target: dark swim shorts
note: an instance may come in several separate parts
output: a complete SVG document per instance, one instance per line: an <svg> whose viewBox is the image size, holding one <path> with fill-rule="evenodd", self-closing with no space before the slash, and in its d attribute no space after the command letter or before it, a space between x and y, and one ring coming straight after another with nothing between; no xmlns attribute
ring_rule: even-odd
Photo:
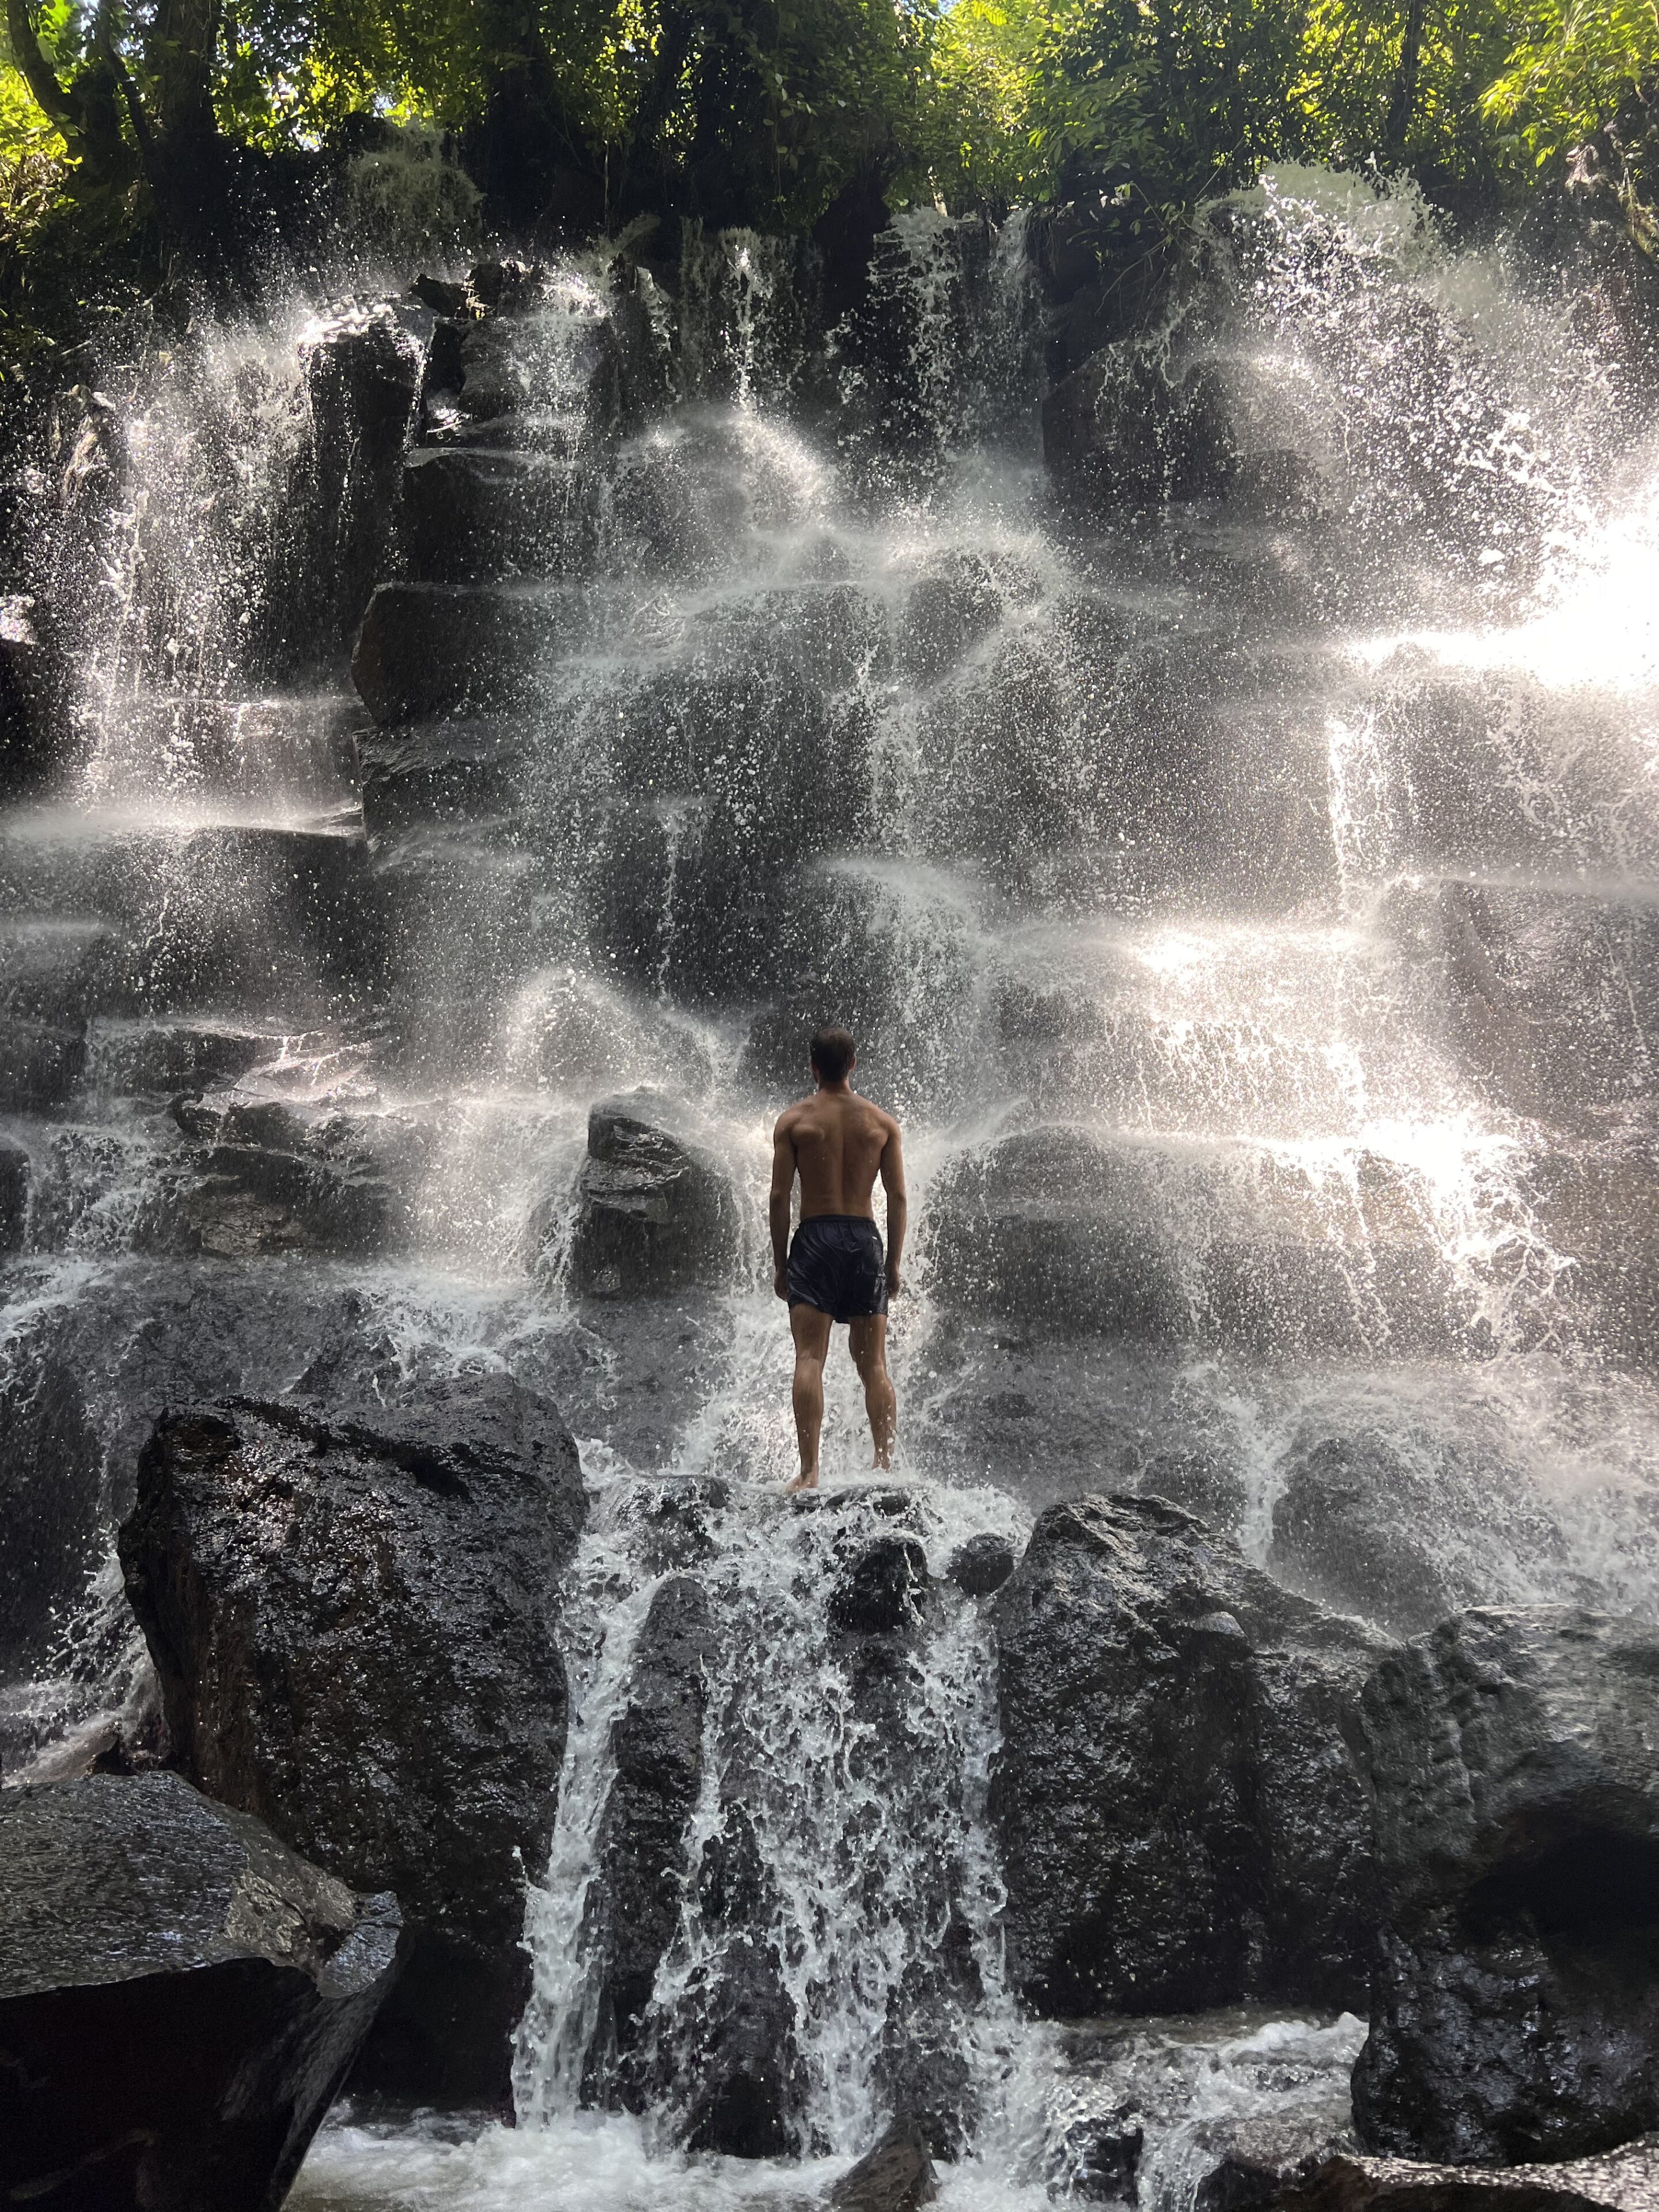
<svg viewBox="0 0 1659 2212"><path fill-rule="evenodd" d="M791 1245L787 1267L787 1285L790 1308L804 1304L826 1312L836 1323L887 1313L888 1303L883 1241L873 1220L866 1216L819 1215L800 1221Z"/></svg>

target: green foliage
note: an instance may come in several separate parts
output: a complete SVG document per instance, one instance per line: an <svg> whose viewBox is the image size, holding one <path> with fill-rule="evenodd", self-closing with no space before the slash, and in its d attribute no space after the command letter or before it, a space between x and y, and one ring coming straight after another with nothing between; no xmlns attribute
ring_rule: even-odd
<svg viewBox="0 0 1659 2212"><path fill-rule="evenodd" d="M1413 169L1431 189L1516 192L1594 162L1614 176L1635 231L1659 245L1647 207L1659 182L1659 0L5 0L16 42L0 52L0 307L51 289L42 272L126 250L169 266L210 172L226 190L262 162L332 180L353 234L384 243L452 237L475 222L480 187L495 217L580 228L651 215L794 228L811 227L840 194L997 207L1023 199L1084 195L1100 208L1109 252L1133 258L1179 229L1199 202L1283 158Z"/></svg>

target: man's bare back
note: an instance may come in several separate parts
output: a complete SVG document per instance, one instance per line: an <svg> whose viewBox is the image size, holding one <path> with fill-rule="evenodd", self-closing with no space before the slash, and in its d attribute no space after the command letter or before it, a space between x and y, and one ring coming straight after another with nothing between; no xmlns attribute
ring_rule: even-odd
<svg viewBox="0 0 1659 2212"><path fill-rule="evenodd" d="M826 1215L873 1217L872 1191L889 1146L900 1146L900 1130L894 1118L850 1091L820 1091L787 1110L777 1124L774 1142L791 1147L801 1190L801 1218Z"/></svg>
<svg viewBox="0 0 1659 2212"><path fill-rule="evenodd" d="M901 1133L896 1120L849 1089L855 1048L846 1031L823 1029L812 1040L812 1066L818 1086L815 1094L788 1109L775 1125L769 1214L777 1296L788 1301L796 1356L793 1401L802 1464L794 1488L816 1486L823 1408L823 1367L835 1322L849 1324L849 1346L864 1384L878 1468L890 1466L897 1410L884 1359L888 1299L898 1292L907 1212ZM884 1254L873 1218L872 1196L878 1175L887 1196L888 1247ZM793 1183L799 1176L801 1188L800 1224L792 1244L789 1233Z"/></svg>

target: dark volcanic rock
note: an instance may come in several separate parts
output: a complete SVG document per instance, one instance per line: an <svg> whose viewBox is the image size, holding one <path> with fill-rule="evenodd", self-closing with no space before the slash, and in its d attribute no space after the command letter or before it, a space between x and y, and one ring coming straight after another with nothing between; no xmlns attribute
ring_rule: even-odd
<svg viewBox="0 0 1659 2212"><path fill-rule="evenodd" d="M61 1358L35 1352L21 1343L13 1347L0 1380L0 1677L42 1662L55 1621L82 1595L102 1546L100 1499L103 1454L75 1372Z"/></svg>
<svg viewBox="0 0 1659 2212"><path fill-rule="evenodd" d="M175 1100L172 1114L181 1128L203 1146L191 1167L174 1177L170 1195L155 1205L143 1239L149 1248L230 1258L289 1251L377 1253L408 1236L414 1200L433 1142L430 1127L412 1112L296 1104L234 1092Z"/></svg>
<svg viewBox="0 0 1659 2212"><path fill-rule="evenodd" d="M701 1784L707 1668L717 1647L708 1596L699 1583L681 1575L665 1581L657 1591L635 1651L630 1700L614 1732L616 1775L604 1814L599 1849L605 1927L605 1972L588 2068L596 2083L616 2079L623 2101L638 2106L641 2084L617 2063L635 2047L658 1966L679 1922L688 1827Z"/></svg>
<svg viewBox="0 0 1659 2212"><path fill-rule="evenodd" d="M32 1166L27 1148L13 1139L0 1136L0 1255L19 1250L24 1243L27 1231Z"/></svg>
<svg viewBox="0 0 1659 2212"><path fill-rule="evenodd" d="M685 2087L684 2147L746 2157L787 2156L793 2148L794 2122L805 2094L805 2077L795 2033L795 2008L783 1982L777 1948L763 1931L771 1924L777 1902L773 1875L763 1859L750 1817L740 1802L727 1804L721 1829L705 1844L698 1878L699 1898L706 1924L731 1930L692 2010L684 2057L672 2078Z"/></svg>
<svg viewBox="0 0 1659 2212"><path fill-rule="evenodd" d="M23 1018L0 1021L0 1111L40 1111L64 1105L76 1091L84 1069L86 1053L85 1032Z"/></svg>
<svg viewBox="0 0 1659 2212"><path fill-rule="evenodd" d="M1056 384L1042 404L1043 458L1062 494L1091 503L1135 505L1155 500L1215 497L1224 493L1239 460L1223 394L1207 363L1171 370L1135 337L1106 345Z"/></svg>
<svg viewBox="0 0 1659 2212"><path fill-rule="evenodd" d="M539 1871L550 1838L566 1729L566 1684L551 1616L558 1576L573 1552L585 1507L574 1447L556 1410L497 1373L429 1385L392 1407L338 1414L304 1402L239 1403L164 1417L139 1460L137 1503L119 1533L128 1593L155 1658L173 1757L182 1771L226 1802L259 1814L295 1846L344 1878L397 1891L412 1935L409 1969L364 2057L368 2082L412 2095L462 2100L505 2091L511 2037L528 1990L528 1961L520 1949L524 1871Z"/></svg>
<svg viewBox="0 0 1659 2212"><path fill-rule="evenodd" d="M591 485L568 460L544 453L473 447L435 447L412 453L404 469L399 527L410 574L422 580L445 582L483 582L519 574L548 577L575 573L591 555L595 532Z"/></svg>
<svg viewBox="0 0 1659 2212"><path fill-rule="evenodd" d="M380 584L369 603L354 653L351 673L361 696L377 722L389 723L453 714L483 714L533 704L539 664L578 637L586 613L586 598L579 590L537 586L442 584L399 581Z"/></svg>
<svg viewBox="0 0 1659 2212"><path fill-rule="evenodd" d="M1330 1437L1322 1441L1294 1462L1273 1504L1269 1564L1279 1578L1325 1601L1384 1624L1396 1633L1413 1635L1443 1619L1458 1603L1438 1564L1430 1533L1435 1501L1432 1484L1419 1482L1417 1496L1400 1497L1407 1482L1400 1458L1379 1440Z"/></svg>
<svg viewBox="0 0 1659 2212"><path fill-rule="evenodd" d="M1115 1496L1054 1506L1040 1518L1021 1564L996 1601L1004 1745L995 1792L1009 1894L1009 1954L1014 1984L1029 2003L1050 2014L1186 2010L1252 1997L1348 2004L1363 1987L1371 1875L1364 1790L1349 1743L1359 1685L1386 1644L1377 1637L1283 1591L1190 1516L1157 1499Z"/></svg>
<svg viewBox="0 0 1659 2212"><path fill-rule="evenodd" d="M1217 2161L1196 2187L1193 2212L1267 2212L1284 2200L1286 2191L1335 2154L1352 2150L1350 2100L1345 2096L1326 2103L1252 2114L1231 2114L1201 2123L1194 2132L1195 2147Z"/></svg>
<svg viewBox="0 0 1659 2212"><path fill-rule="evenodd" d="M738 1223L735 1200L729 1182L712 1158L661 1127L659 1118L671 1103L655 1092L642 1091L596 1104L588 1117L588 1153L577 1182L578 1213L570 1248L571 1278L579 1292L591 1297L640 1297L721 1281L728 1274L736 1257Z"/></svg>
<svg viewBox="0 0 1659 2212"><path fill-rule="evenodd" d="M933 1272L939 1295L968 1312L1014 1320L1046 1334L1073 1335L1095 1330L1159 1337L1182 1334L1190 1327L1188 1303L1149 1179L1149 1167L1141 1148L1112 1152L1081 1130L1055 1128L1020 1133L947 1164L937 1180L930 1208Z"/></svg>
<svg viewBox="0 0 1659 2212"><path fill-rule="evenodd" d="M389 551L402 459L421 380L421 350L390 308L384 306L345 314L310 338L302 349L312 446L290 489L290 576L278 599L290 656L302 664L327 659L352 639Z"/></svg>
<svg viewBox="0 0 1659 2212"><path fill-rule="evenodd" d="M888 1634L921 1619L917 1601L929 1583L928 1563L922 1546L913 1538L896 1534L878 1538L856 1557L839 1579L830 1595L828 1613L832 1627L846 1634Z"/></svg>
<svg viewBox="0 0 1659 2212"><path fill-rule="evenodd" d="M1339 2155L1284 2187L1276 2201L1284 2212L1652 2212L1659 2203L1659 2137L1650 2136L1601 2157L1498 2168L1443 2166L1405 2160Z"/></svg>
<svg viewBox="0 0 1659 2212"><path fill-rule="evenodd" d="M1356 2125L1367 2148L1462 2164L1587 2156L1659 2124L1659 1631L1583 1611L1467 1612L1384 1661L1364 1691L1362 1717L1371 1773L1382 1920L1372 1984L1371 2032L1353 2075Z"/></svg>
<svg viewBox="0 0 1659 2212"><path fill-rule="evenodd" d="M949 1565L950 1577L966 1595L975 1598L988 1595L1004 1585L1014 1570L1015 1557L1012 1547L1006 1540L988 1531L969 1540L957 1550Z"/></svg>
<svg viewBox="0 0 1659 2212"><path fill-rule="evenodd" d="M211 1803L173 1774L103 1778L5 1791L0 1804L0 2196L70 2212L188 2212L209 2206L271 2212L280 2204L394 1977L399 1916L391 1896L359 1897L288 1850L256 1820Z"/></svg>
<svg viewBox="0 0 1659 2212"><path fill-rule="evenodd" d="M826 2201L836 2212L913 2212L938 2197L938 2179L927 2144L914 2121L903 2118L894 2121L871 2150L831 2186Z"/></svg>

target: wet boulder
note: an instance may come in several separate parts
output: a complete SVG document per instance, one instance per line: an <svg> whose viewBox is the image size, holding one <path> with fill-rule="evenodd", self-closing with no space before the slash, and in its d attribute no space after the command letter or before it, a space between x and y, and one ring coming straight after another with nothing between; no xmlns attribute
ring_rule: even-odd
<svg viewBox="0 0 1659 2212"><path fill-rule="evenodd" d="M1051 477L1065 496L1090 504L1136 506L1164 501L1223 496L1240 459L1224 391L1211 363L1172 362L1133 337L1105 345L1054 385L1042 405L1043 453Z"/></svg>
<svg viewBox="0 0 1659 2212"><path fill-rule="evenodd" d="M792 2155L805 2089L805 2071L797 2039L795 2007L783 1981L781 1960L769 1932L778 1909L775 1878L764 1861L750 1818L741 1802L727 1802L720 1828L705 1844L696 1880L704 1925L721 1935L718 1957L699 1982L678 2054L658 2054L667 2072L654 2084L660 2094L672 2089L683 2102L682 2138L686 2149L749 2158Z"/></svg>
<svg viewBox="0 0 1659 2212"><path fill-rule="evenodd" d="M1503 1102L1522 1113L1579 1121L1595 1110L1651 1097L1659 1088L1659 1059L1652 1042L1659 1017L1659 911L1648 898L1620 898L1553 886L1447 880L1403 888L1393 896L1396 924L1408 945L1437 967L1446 986L1455 1041L1470 1067Z"/></svg>
<svg viewBox="0 0 1659 2212"><path fill-rule="evenodd" d="M1367 2149L1461 2165L1587 2157L1659 2124L1659 1632L1649 1625L1586 1612L1539 1608L1462 1613L1384 1661L1365 1689L1361 1713L1372 1787L1382 1918L1372 1978L1370 2034L1354 2071L1355 2118Z"/></svg>
<svg viewBox="0 0 1659 2212"><path fill-rule="evenodd" d="M877 2143L830 2188L826 2201L834 2212L918 2212L918 2208L933 2201L939 2192L938 2178L923 2135L913 2119L900 2118L890 2125Z"/></svg>
<svg viewBox="0 0 1659 2212"><path fill-rule="evenodd" d="M1472 1310L1445 1265L1426 1182L1413 1171L1369 1152L1354 1158L1352 1178L1324 1179L1254 1143L1197 1147L1057 1124L1020 1130L947 1161L933 1183L927 1218L935 1295L969 1317L1006 1322L1038 1336L1060 1339L1103 1334L1173 1340L1194 1337L1261 1352L1373 1349L1442 1351L1461 1348Z"/></svg>
<svg viewBox="0 0 1659 2212"><path fill-rule="evenodd" d="M1146 1462L1136 1486L1145 1495L1160 1498L1198 1516L1212 1532L1232 1538L1239 1534L1249 1500L1245 1476L1231 1458L1206 1447L1159 1452Z"/></svg>
<svg viewBox="0 0 1659 2212"><path fill-rule="evenodd" d="M920 1621L920 1600L929 1584L929 1570L925 1551L914 1538L896 1534L877 1538L854 1558L837 1581L829 1598L829 1617L832 1628L850 1635L887 1635Z"/></svg>
<svg viewBox="0 0 1659 2212"><path fill-rule="evenodd" d="M634 2109L642 2103L642 2084L628 2059L638 2045L658 1966L679 1923L689 1827L702 1783L708 1674L717 1650L717 1633L707 1591L691 1577L674 1575L659 1585L635 1650L629 1703L613 1732L616 1774L603 1815L599 1849L604 1966L596 2024L588 2058L589 2090L604 2096L607 2087Z"/></svg>
<svg viewBox="0 0 1659 2212"><path fill-rule="evenodd" d="M286 657L303 665L328 657L350 643L391 548L402 463L421 382L421 349L390 306L349 310L309 336L301 349L311 439L290 480L286 547L292 573L270 596Z"/></svg>
<svg viewBox="0 0 1659 2212"><path fill-rule="evenodd" d="M66 1105L80 1085L87 1058L84 1030L21 1018L0 1019L0 1111L44 1112Z"/></svg>
<svg viewBox="0 0 1659 2212"><path fill-rule="evenodd" d="M1156 1498L1111 1496L1055 1505L1040 1517L1021 1564L995 1600L1003 1743L995 1804L1008 1892L1009 1963L1016 1990L1045 2015L1190 2009L1247 1999L1350 2004L1363 1992L1370 1929L1370 1852L1364 1786L1352 1746L1360 1684L1387 1645L1381 1637L1284 1591L1191 1516Z"/></svg>
<svg viewBox="0 0 1659 2212"><path fill-rule="evenodd" d="M1413 1465L1380 1437L1327 1437L1294 1458L1273 1504L1268 1565L1279 1580L1325 1602L1377 1621L1398 1635L1414 1635L1446 1617L1461 1601L1429 1531L1437 1526L1442 1500L1433 1470Z"/></svg>
<svg viewBox="0 0 1659 2212"><path fill-rule="evenodd" d="M40 1352L21 1339L8 1347L0 1376L0 1679L38 1668L46 1661L54 1629L85 1593L103 1548L106 1535L100 1507L104 1454L73 1366L52 1351Z"/></svg>
<svg viewBox="0 0 1659 2212"><path fill-rule="evenodd" d="M365 2055L364 2080L410 2096L459 2101L505 2094L511 2037L528 1994L529 1961L520 1948L525 1870L539 1871L550 1846L568 1711L554 1594L582 1525L584 1498L575 1448L556 1408L496 1372L465 1372L382 1404L234 1401L163 1416L139 1457L137 1502L118 1534L126 1589L155 1661L171 1754L180 1771L226 1802L258 1814L290 1844L343 1879L398 1893L411 1933L409 1968Z"/></svg>
<svg viewBox="0 0 1659 2212"><path fill-rule="evenodd" d="M197 1146L173 1173L167 1196L155 1201L143 1240L151 1248L232 1259L283 1252L375 1254L408 1236L421 1178L431 1154L433 1129L412 1111L332 1103L301 1104L237 1090L175 1100L173 1117Z"/></svg>
<svg viewBox="0 0 1659 2212"><path fill-rule="evenodd" d="M260 1821L210 1802L173 1774L100 1778L4 1791L0 1807L0 2191L7 2201L95 2212L214 2205L276 2212L395 1978L400 1921L392 1896L360 1897L283 1846Z"/></svg>
<svg viewBox="0 0 1659 2212"><path fill-rule="evenodd" d="M577 1218L570 1243L571 1280L584 1297L635 1297L720 1283L729 1275L737 1256L738 1229L735 1196L727 1178L710 1155L663 1127L660 1118L672 1105L661 1093L642 1090L600 1103L590 1110L586 1158L577 1179Z"/></svg>
<svg viewBox="0 0 1659 2212"><path fill-rule="evenodd" d="M534 452L472 447L434 447L410 453L404 471L398 528L410 575L425 581L477 584L514 576L553 577L582 574L593 550L597 532L595 483L568 459Z"/></svg>
<svg viewBox="0 0 1659 2212"><path fill-rule="evenodd" d="M950 1577L966 1596L978 1598L991 1595L1008 1580L1015 1567L1015 1553L1008 1540L988 1531L969 1540L952 1555L948 1570Z"/></svg>
<svg viewBox="0 0 1659 2212"><path fill-rule="evenodd" d="M1020 1133L946 1163L929 1200L929 1231L935 1294L947 1305L1063 1336L1094 1333L1167 1336L1185 1333L1191 1311L1152 1182L1152 1164L1135 1147L1108 1148L1082 1129L1049 1128Z"/></svg>
<svg viewBox="0 0 1659 2212"><path fill-rule="evenodd" d="M27 1236L32 1164L27 1148L14 1138L0 1136L0 1256L21 1249Z"/></svg>
<svg viewBox="0 0 1659 2212"><path fill-rule="evenodd" d="M400 580L379 584L367 608L353 654L352 676L360 695L377 723L390 724L436 716L496 714L533 706L544 665L579 641L589 617L586 596L579 587L539 583L447 583Z"/></svg>
<svg viewBox="0 0 1659 2212"><path fill-rule="evenodd" d="M1003 598L988 565L980 555L959 551L937 560L912 586L905 601L898 641L899 660L907 676L920 684L935 682L996 629L1003 617Z"/></svg>

